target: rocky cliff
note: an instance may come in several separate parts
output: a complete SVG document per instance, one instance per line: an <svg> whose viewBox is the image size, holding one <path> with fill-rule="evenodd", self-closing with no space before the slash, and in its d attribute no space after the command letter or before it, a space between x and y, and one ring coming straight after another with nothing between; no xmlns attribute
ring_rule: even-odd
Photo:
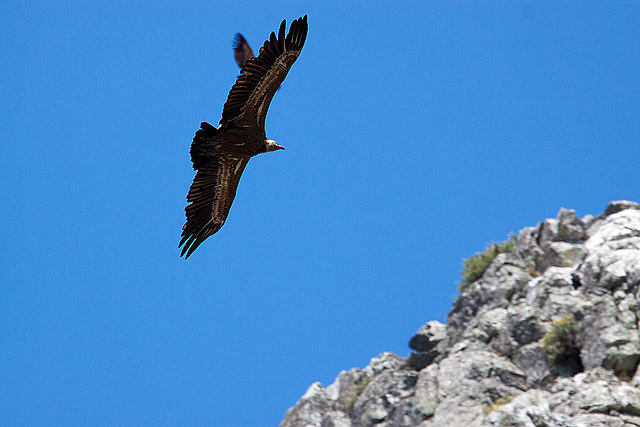
<svg viewBox="0 0 640 427"><path fill-rule="evenodd" d="M414 352L407 359L391 353L382 353L365 368L342 371L331 385L325 388L318 383L313 384L292 409L288 410L280 427L417 426L566 426L640 426L640 372L636 372L640 357L639 311L640 297L640 205L631 201L612 202L601 216L577 218L574 211L562 209L557 217L521 231L511 252L498 255L479 279L468 285L454 303L445 325L433 320L425 324L409 342Z"/></svg>

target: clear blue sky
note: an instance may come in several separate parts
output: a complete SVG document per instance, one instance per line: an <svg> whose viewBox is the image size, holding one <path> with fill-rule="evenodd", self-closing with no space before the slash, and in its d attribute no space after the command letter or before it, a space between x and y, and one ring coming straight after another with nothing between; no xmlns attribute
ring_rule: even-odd
<svg viewBox="0 0 640 427"><path fill-rule="evenodd" d="M640 199L640 2L388 2L375 6L370 2L157 2L125 7L123 2L51 2L5 1L0 4L0 256L0 417L6 425L207 424L217 426L275 426L314 380L328 385L343 368L362 367L383 350L408 355L408 339L426 320L444 320L455 295L462 259L517 230L556 215L560 207L575 208L580 216L601 213L611 199ZM185 261L177 248L184 217L185 197L193 176L188 151L194 133L203 119L217 125L227 93L238 72L230 49L234 33L241 30L256 50L285 17L288 21L309 14L308 43L271 104L266 133L288 149L250 160L226 225Z"/></svg>

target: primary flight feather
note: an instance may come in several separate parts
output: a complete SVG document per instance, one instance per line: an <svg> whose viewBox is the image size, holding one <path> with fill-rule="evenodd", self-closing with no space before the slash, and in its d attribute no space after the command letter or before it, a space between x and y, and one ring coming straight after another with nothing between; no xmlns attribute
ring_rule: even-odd
<svg viewBox="0 0 640 427"><path fill-rule="evenodd" d="M307 15L293 21L288 33L285 37L286 21L282 21L277 36L273 31L255 58L245 38L237 34L234 49L236 61L241 68L240 75L231 89L223 108L222 117L217 128L206 122L202 123L192 142L190 153L196 175L187 195L186 220L179 245L182 249L181 256L188 258L201 243L221 228L227 218L241 176L250 158L258 154L285 148L266 137L265 124L266 114L272 98L303 48L308 30Z"/></svg>
<svg viewBox="0 0 640 427"><path fill-rule="evenodd" d="M236 33L234 40L233 46L234 50L234 57L238 66L242 68L246 60L254 57L253 51L244 37L241 33Z"/></svg>

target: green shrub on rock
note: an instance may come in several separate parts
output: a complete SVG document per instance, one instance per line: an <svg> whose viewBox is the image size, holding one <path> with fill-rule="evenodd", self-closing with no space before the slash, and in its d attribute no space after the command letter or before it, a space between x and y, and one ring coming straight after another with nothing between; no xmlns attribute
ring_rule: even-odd
<svg viewBox="0 0 640 427"><path fill-rule="evenodd" d="M515 245L515 240L516 236L510 237L512 238L501 243L493 243L488 246L484 252L478 252L469 258L465 259L463 269L461 272L462 276L462 280L458 285L460 292L464 291L468 285L481 278L485 271L498 254L511 252Z"/></svg>

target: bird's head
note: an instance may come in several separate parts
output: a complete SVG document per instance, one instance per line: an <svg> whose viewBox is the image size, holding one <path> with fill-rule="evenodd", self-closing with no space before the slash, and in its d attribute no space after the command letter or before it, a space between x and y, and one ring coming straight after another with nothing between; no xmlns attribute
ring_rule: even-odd
<svg viewBox="0 0 640 427"><path fill-rule="evenodd" d="M281 149L285 149L283 146L279 145L276 141L268 139L266 139L265 142L265 152L269 152L274 151Z"/></svg>

